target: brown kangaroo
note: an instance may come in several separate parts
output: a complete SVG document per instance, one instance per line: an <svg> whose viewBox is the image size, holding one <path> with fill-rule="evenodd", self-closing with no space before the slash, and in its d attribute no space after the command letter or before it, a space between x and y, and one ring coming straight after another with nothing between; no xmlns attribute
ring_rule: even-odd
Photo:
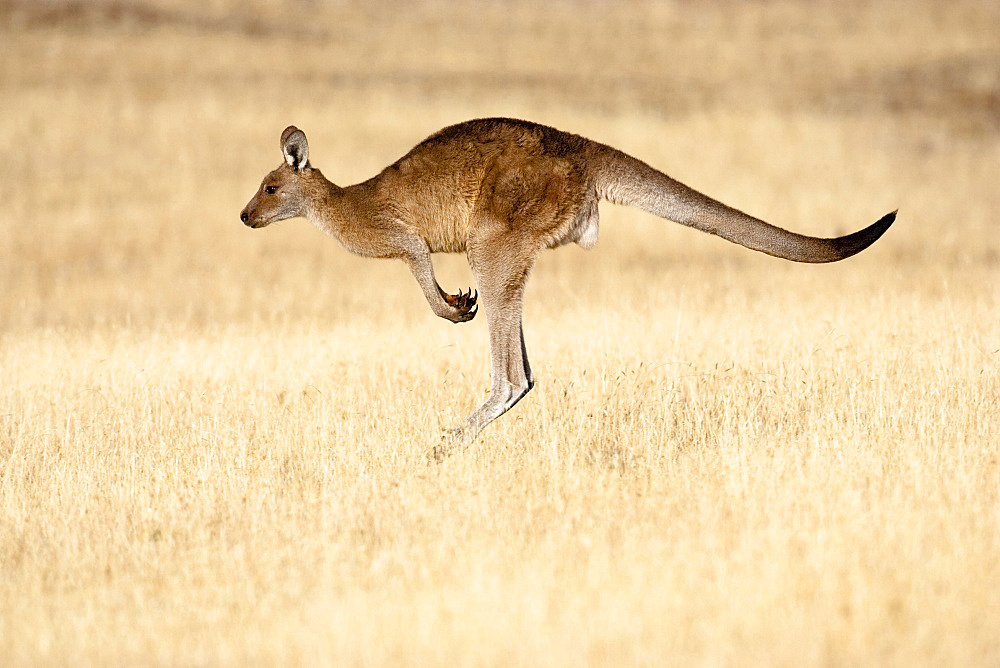
<svg viewBox="0 0 1000 668"><path fill-rule="evenodd" d="M894 211L870 226L847 236L829 239L804 236L771 225L697 192L637 159L611 147L545 126L519 120L495 118L468 121L438 131L370 180L344 188L335 185L309 164L306 134L292 125L283 131L280 141L285 163L267 175L239 217L249 228L260 228L279 220L302 216L357 255L400 259L408 264L435 315L457 323L471 320L477 313L477 296L485 311L490 337L492 388L486 401L455 428L433 453L438 459L454 446L471 442L486 425L507 411L533 387L534 379L528 362L522 328L522 301L526 280L540 250L574 242L589 250L598 241L598 204L602 199L632 206L774 256L799 262L822 263L848 258L874 243L894 221ZM448 294L435 281L431 252L466 252L478 290Z"/></svg>

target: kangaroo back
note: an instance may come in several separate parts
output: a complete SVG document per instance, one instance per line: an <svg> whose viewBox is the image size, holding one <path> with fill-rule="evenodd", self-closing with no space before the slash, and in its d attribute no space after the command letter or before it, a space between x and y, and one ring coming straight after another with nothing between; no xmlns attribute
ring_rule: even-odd
<svg viewBox="0 0 1000 668"><path fill-rule="evenodd" d="M860 252L876 241L895 220L896 212L889 213L870 226L851 234L835 238L818 238L794 233L765 222L726 205L679 182L643 162L609 146L598 145L592 163L598 167L595 176L598 196L613 203L634 206L669 220L710 233L751 249L792 261L811 263L823 263L841 260Z"/></svg>

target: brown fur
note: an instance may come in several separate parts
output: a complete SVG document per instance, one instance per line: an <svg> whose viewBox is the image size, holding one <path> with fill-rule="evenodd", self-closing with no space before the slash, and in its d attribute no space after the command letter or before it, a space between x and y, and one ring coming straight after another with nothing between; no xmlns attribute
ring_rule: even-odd
<svg viewBox="0 0 1000 668"><path fill-rule="evenodd" d="M539 251L574 242L589 249L597 241L600 199L634 206L762 252L801 262L831 262L851 256L874 242L894 221L895 211L859 232L841 238L823 239L794 234L737 211L678 182L642 162L608 146L548 127L514 119L479 119L448 127L434 134L370 180L342 189L309 165L306 135L292 126L280 136L285 163L267 175L240 217L246 225L256 228L301 214L352 252L363 256L402 259L409 265L434 313L455 323L472 319L478 310L476 293L447 294L435 281L430 253L466 251L488 322L491 346L492 386L488 399L451 433L451 439L434 451L441 456L455 443L467 443L530 390L534 383L524 345L521 317L524 284Z"/></svg>

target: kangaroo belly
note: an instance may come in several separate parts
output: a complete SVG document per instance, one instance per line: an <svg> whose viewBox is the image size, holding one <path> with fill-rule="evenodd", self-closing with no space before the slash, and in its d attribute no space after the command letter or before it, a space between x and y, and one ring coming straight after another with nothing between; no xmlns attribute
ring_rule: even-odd
<svg viewBox="0 0 1000 668"><path fill-rule="evenodd" d="M426 239L429 248L432 253L462 253L466 251L467 245L467 239L461 238L457 236L441 237L433 236Z"/></svg>
<svg viewBox="0 0 1000 668"><path fill-rule="evenodd" d="M469 235L469 215L463 216L449 216L440 218L433 221L426 221L419 231L427 243L431 252L438 253L456 253L465 252Z"/></svg>

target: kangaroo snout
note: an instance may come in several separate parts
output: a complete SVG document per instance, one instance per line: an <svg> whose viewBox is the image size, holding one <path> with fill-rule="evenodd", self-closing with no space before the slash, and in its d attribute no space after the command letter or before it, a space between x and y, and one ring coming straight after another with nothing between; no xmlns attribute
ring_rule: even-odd
<svg viewBox="0 0 1000 668"><path fill-rule="evenodd" d="M264 227L272 221L268 220L261 215L259 211L255 210L251 210L249 204L240 214L240 220L245 226L254 229Z"/></svg>

